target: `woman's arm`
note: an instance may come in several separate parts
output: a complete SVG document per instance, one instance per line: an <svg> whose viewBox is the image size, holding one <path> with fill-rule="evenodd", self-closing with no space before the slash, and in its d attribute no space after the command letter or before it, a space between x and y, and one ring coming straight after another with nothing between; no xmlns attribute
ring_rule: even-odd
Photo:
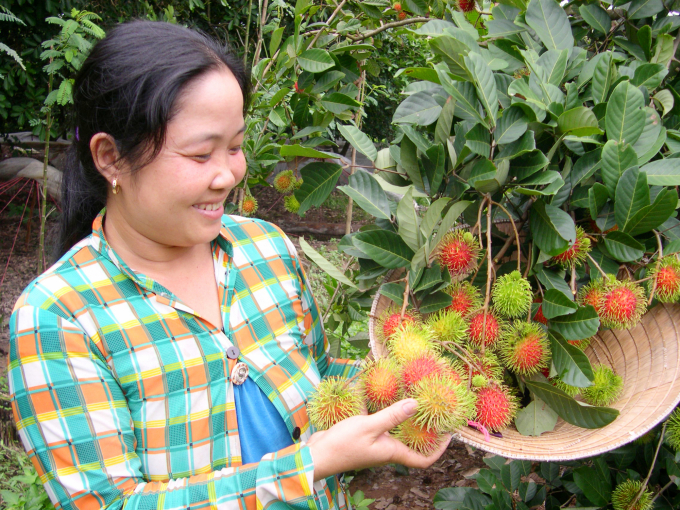
<svg viewBox="0 0 680 510"><path fill-rule="evenodd" d="M305 509L314 508L314 467L309 447L300 443L266 456L259 463L224 469L165 482L145 482L141 462L135 451L137 444L131 415L123 391L97 346L99 338L89 338L78 325L49 311L31 306L23 306L15 310L10 320L10 352L9 381L13 409L21 439L56 508L88 509L93 508L128 509L165 507L174 509L218 505L222 508L266 508L270 502L282 501L293 508ZM147 429L146 434L154 434L153 429Z"/></svg>

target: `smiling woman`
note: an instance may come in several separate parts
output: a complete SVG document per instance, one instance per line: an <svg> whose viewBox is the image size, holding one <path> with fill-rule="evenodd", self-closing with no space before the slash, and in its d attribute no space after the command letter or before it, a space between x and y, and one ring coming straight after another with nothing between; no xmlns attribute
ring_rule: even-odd
<svg viewBox="0 0 680 510"><path fill-rule="evenodd" d="M347 507L337 473L390 462L425 468L439 457L447 445L425 458L385 433L414 414L416 401L408 398L374 414L351 417L322 432L314 432L307 413L307 398L324 377L351 377L359 370L356 362L331 358L320 315L292 243L278 227L263 221L223 215L226 196L244 178L245 162L242 150L249 81L238 60L217 42L189 29L165 23L137 22L117 26L94 48L74 82L75 140L64 176L60 259L25 289L10 318L10 392L19 435L56 508L72 509L212 508L256 510L261 508L340 509Z"/></svg>

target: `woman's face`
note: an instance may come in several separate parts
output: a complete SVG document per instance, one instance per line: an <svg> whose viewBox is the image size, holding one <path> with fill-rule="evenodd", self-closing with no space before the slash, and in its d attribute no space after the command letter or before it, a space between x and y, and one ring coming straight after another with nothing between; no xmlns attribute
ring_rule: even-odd
<svg viewBox="0 0 680 510"><path fill-rule="evenodd" d="M168 125L165 143L159 155L150 163L134 174L123 172L117 177L122 191L111 197L118 217L123 218L123 225L116 225L115 229L125 235L141 236L161 245L177 247L188 247L209 242L218 235L224 210L222 205L230 191L244 178L246 163L242 148L245 127L243 115L243 96L240 86L231 72L221 67L198 78L189 84L178 101L177 112Z"/></svg>

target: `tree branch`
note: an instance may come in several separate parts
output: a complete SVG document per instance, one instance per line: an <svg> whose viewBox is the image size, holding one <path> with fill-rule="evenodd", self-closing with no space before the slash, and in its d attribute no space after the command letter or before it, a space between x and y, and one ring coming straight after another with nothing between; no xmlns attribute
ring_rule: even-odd
<svg viewBox="0 0 680 510"><path fill-rule="evenodd" d="M361 34L357 36L352 36L350 35L346 36L354 42L358 42L371 37L388 29L407 25L417 23L426 22L430 21L430 18L424 17L419 17L417 18L412 18L405 20L388 23L374 30L367 32Z"/></svg>

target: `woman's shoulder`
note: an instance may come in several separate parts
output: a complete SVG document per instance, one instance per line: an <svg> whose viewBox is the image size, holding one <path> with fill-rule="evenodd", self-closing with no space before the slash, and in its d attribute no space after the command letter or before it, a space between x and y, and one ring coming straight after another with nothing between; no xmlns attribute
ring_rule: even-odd
<svg viewBox="0 0 680 510"><path fill-rule="evenodd" d="M260 248L270 247L276 251L284 251L292 257L297 257L297 251L294 245L280 227L268 221L257 218L252 218L235 215L224 215L222 218L222 235L230 241L235 249L246 246L254 245Z"/></svg>

